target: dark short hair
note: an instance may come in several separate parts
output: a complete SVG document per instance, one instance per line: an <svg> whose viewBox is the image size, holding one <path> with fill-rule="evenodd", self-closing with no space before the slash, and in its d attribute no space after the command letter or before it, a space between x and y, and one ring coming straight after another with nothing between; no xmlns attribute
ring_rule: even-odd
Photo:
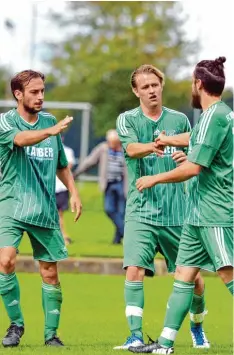
<svg viewBox="0 0 234 355"><path fill-rule="evenodd" d="M222 93L224 89L225 83L225 78L224 67L223 63L225 63L226 59L225 57L220 57L214 60L203 60L198 63L195 68L194 73L195 80L200 79L201 81L204 89L209 95L214 96L220 96Z"/></svg>
<svg viewBox="0 0 234 355"><path fill-rule="evenodd" d="M27 86L32 79L37 78L41 78L43 81L44 83L45 79L45 75L40 72L35 71L31 70L25 70L16 74L11 80L11 90L12 94L16 100L17 100L14 94L15 90L24 91L25 86Z"/></svg>

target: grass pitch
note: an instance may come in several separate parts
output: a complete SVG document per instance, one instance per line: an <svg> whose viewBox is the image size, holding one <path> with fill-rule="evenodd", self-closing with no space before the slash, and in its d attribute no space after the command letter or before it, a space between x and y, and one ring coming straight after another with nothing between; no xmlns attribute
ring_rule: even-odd
<svg viewBox="0 0 234 355"><path fill-rule="evenodd" d="M13 349L5 349L0 344L0 354L47 355L51 354L76 355L97 355L116 354L116 351L112 350L113 346L121 344L129 334L124 314L124 306L123 293L124 277L120 276L87 275L69 274L61 274L61 280L64 298L59 335L67 347L58 349L47 348L43 346L43 313L41 303L41 284L39 274L19 274L21 289L22 306L25 319L25 334L22 339L20 347ZM189 331L189 319L186 319L178 336L175 349L175 354L182 355L208 354L229 355L233 354L232 343L233 328L232 324L233 312L231 296L218 278L212 277L206 277L206 294L208 314L205 320L205 329L212 346L210 350L192 349ZM167 299L172 289L172 277L166 276L145 280L145 296L144 331L154 338L158 336L162 328ZM0 305L0 338L4 335L9 323L1 302Z"/></svg>

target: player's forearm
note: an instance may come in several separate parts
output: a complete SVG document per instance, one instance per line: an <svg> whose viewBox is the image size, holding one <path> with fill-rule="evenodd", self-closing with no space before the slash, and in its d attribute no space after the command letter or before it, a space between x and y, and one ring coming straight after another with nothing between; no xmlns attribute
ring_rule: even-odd
<svg viewBox="0 0 234 355"><path fill-rule="evenodd" d="M127 145L126 151L129 157L134 158L142 158L154 152L153 145L154 143L131 143Z"/></svg>
<svg viewBox="0 0 234 355"><path fill-rule="evenodd" d="M74 179L72 175L71 171L69 167L65 167L67 168L58 169L57 172L57 176L67 188L71 195L76 194L74 195L78 195L78 193L77 189L75 185Z"/></svg>
<svg viewBox="0 0 234 355"><path fill-rule="evenodd" d="M174 169L168 172L155 175L155 185L165 183L177 183L185 181L199 174L201 170L201 166L195 164L188 161L186 161L186 162Z"/></svg>
<svg viewBox="0 0 234 355"><path fill-rule="evenodd" d="M173 136L165 136L165 145L167 145L175 147L187 147L189 144L190 134L189 132L187 133L188 132Z"/></svg>
<svg viewBox="0 0 234 355"><path fill-rule="evenodd" d="M21 132L16 134L15 138L14 139L14 144L21 147L34 145L44 140L52 135L49 127L48 129L38 130L23 131Z"/></svg>

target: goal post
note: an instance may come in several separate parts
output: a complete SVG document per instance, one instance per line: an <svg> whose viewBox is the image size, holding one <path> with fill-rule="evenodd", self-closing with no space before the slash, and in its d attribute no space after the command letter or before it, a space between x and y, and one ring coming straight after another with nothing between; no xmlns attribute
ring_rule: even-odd
<svg viewBox="0 0 234 355"><path fill-rule="evenodd" d="M50 109L63 110L72 110L81 111L81 118L80 147L79 162L83 160L88 154L89 148L89 135L90 125L91 113L92 107L90 103L84 102L71 102L49 101L45 101L43 104L43 109L50 110ZM13 100L0 100L0 113L4 109L8 109L16 107L16 102Z"/></svg>

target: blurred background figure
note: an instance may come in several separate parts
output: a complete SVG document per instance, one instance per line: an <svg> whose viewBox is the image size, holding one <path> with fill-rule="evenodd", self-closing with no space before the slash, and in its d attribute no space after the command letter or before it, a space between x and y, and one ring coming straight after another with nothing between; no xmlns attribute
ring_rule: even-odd
<svg viewBox="0 0 234 355"><path fill-rule="evenodd" d="M70 237L68 235L65 229L64 222L64 211L68 210L69 208L69 193L65 185L60 181L56 175L56 190L55 188L56 194L56 202L59 214L60 224L61 229L65 242L66 245L70 244L72 241ZM75 163L75 158L74 154L73 149L67 146L63 143L64 149L68 162L68 166L71 170L74 165ZM62 137L62 141L64 142L64 137Z"/></svg>
<svg viewBox="0 0 234 355"><path fill-rule="evenodd" d="M83 160L74 173L75 178L97 164L98 166L98 178L100 190L104 193L104 208L107 215L116 227L115 234L113 240L113 244L120 244L123 237L124 227L124 221L126 197L127 186L126 171L124 156L117 132L113 129L107 131L106 136L106 141L99 144L91 151L90 155Z"/></svg>

